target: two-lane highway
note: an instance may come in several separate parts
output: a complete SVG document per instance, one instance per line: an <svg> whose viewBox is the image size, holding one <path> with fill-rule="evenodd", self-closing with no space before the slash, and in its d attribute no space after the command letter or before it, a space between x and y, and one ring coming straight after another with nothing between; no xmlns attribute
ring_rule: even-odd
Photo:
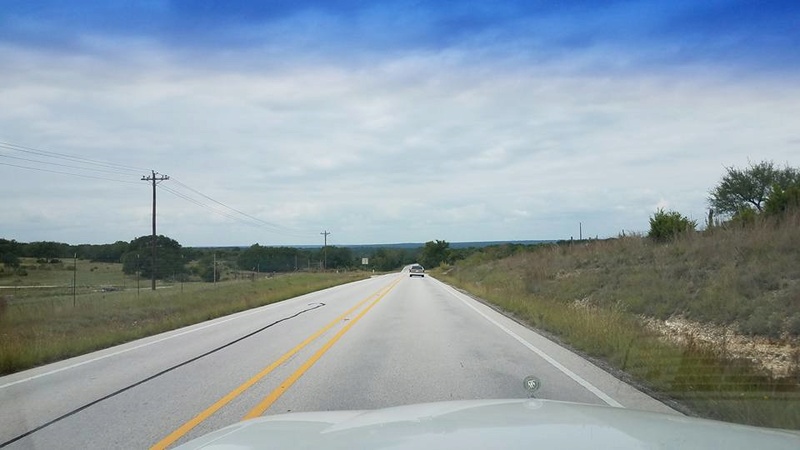
<svg viewBox="0 0 800 450"><path fill-rule="evenodd" d="M303 411L374 408L424 402L459 399L526 398L522 380L528 375L536 375L544 384L537 397L661 411L671 410L570 352L430 276L411 278L404 272L340 286L5 377L0 378L0 446L13 448L164 448L256 415Z"/></svg>

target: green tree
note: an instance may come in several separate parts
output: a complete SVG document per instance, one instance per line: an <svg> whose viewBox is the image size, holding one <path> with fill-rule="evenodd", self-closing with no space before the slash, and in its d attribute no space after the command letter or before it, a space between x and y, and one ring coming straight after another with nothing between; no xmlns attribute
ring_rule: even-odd
<svg viewBox="0 0 800 450"><path fill-rule="evenodd" d="M200 277L202 281L208 282L221 281L221 274L224 266L223 262L219 260L215 260L213 253L207 253L198 259L198 263L193 268L193 272Z"/></svg>
<svg viewBox="0 0 800 450"><path fill-rule="evenodd" d="M390 271L399 269L406 265L417 261L416 252L407 249L397 248L387 248L381 247L374 251L370 257L370 266L379 271Z"/></svg>
<svg viewBox="0 0 800 450"><path fill-rule="evenodd" d="M49 241L39 241L35 242L27 243L26 250L27 256L46 259L71 257L70 248L69 244Z"/></svg>
<svg viewBox="0 0 800 450"><path fill-rule="evenodd" d="M112 244L90 245L84 245L78 246L77 252L79 256L84 259L88 259L94 262L107 262L111 263L120 262L124 254L129 251L129 243L124 241L118 241Z"/></svg>
<svg viewBox="0 0 800 450"><path fill-rule="evenodd" d="M423 248L420 260L420 263L427 268L433 268L438 266L443 263L449 263L451 259L449 243L443 240L427 241Z"/></svg>
<svg viewBox="0 0 800 450"><path fill-rule="evenodd" d="M14 240L0 239L0 260L5 266L13 268L19 267L20 263L19 256L21 252L21 244Z"/></svg>
<svg viewBox="0 0 800 450"><path fill-rule="evenodd" d="M346 247L327 246L327 269L347 269L352 268L355 264L355 258L351 249Z"/></svg>
<svg viewBox="0 0 800 450"><path fill-rule="evenodd" d="M797 169L788 167L778 168L772 161L763 161L756 164L751 163L749 167L742 169L731 167L726 168L726 173L720 182L710 193L708 201L717 213L724 215L733 216L745 209L753 209L758 212L763 212L766 201L775 186L779 187L784 190L795 184L800 183L800 173Z"/></svg>
<svg viewBox="0 0 800 450"><path fill-rule="evenodd" d="M295 270L295 264L299 264L307 259L299 249L288 247L273 247L261 246L257 243L238 254L236 261L236 265L241 270L250 270L264 272L285 272Z"/></svg>
<svg viewBox="0 0 800 450"><path fill-rule="evenodd" d="M650 230L647 236L657 241L666 241L680 234L688 232L695 231L697 226L697 222L686 217L675 211L666 211L659 209L650 219Z"/></svg>
<svg viewBox="0 0 800 450"><path fill-rule="evenodd" d="M155 274L157 279L164 279L186 272L185 264L186 260L182 255L182 247L178 242L160 234L156 239L156 254ZM142 236L131 241L127 251L122 257L124 274L134 274L138 269L142 277L151 278L153 271L152 246L152 236Z"/></svg>
<svg viewBox="0 0 800 450"><path fill-rule="evenodd" d="M0 254L0 263L4 264L7 267L14 268L18 268L20 265L20 259L13 253L4 252Z"/></svg>

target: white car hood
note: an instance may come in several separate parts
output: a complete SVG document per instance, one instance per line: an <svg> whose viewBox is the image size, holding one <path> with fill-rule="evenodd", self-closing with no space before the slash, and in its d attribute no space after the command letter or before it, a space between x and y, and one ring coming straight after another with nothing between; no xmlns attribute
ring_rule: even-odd
<svg viewBox="0 0 800 450"><path fill-rule="evenodd" d="M446 402L403 406L370 411L348 411L295 413L257 418L227 427L182 445L179 449L225 450L322 448L327 449L431 449L466 448L529 449L533 448L584 449L653 449L800 449L800 433L758 428L700 419L601 406L533 399L521 400L485 400Z"/></svg>

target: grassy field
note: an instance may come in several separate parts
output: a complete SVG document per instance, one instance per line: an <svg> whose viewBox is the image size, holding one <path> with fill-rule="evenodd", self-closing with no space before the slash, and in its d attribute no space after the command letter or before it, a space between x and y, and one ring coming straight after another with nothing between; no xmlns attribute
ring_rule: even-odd
<svg viewBox="0 0 800 450"><path fill-rule="evenodd" d="M150 290L150 280L141 280L141 290L137 290L135 277L122 277L119 264L100 264L78 261L77 296L72 295L72 261L59 265L27 270L28 276L0 277L0 284L12 288L0 290L0 374L6 374L206 320L293 297L366 277L365 273L301 273L258 278L253 281L227 281L214 284L201 282L166 284L159 283L156 291ZM14 286L54 286L53 288L23 288ZM120 290L109 291L111 286Z"/></svg>
<svg viewBox="0 0 800 450"><path fill-rule="evenodd" d="M796 216L779 222L763 222L748 228L717 229L707 233L691 235L666 244L657 244L638 236L520 250L488 249L441 271L443 279L494 304L535 327L544 330L575 349L615 369L663 397L679 401L687 411L700 416L763 426L800 429L800 263L800 217ZM664 319L675 316L720 326L743 335L749 335L794 348L790 369L783 377L774 375L749 359L738 356L724 340L711 343L689 333L677 341L651 329L644 319Z"/></svg>
<svg viewBox="0 0 800 450"><path fill-rule="evenodd" d="M52 293L59 293L68 292L71 296L74 274L77 289L83 293L103 287L114 287L119 289L132 288L136 287L137 280L136 276L123 275L121 268L121 264L93 262L84 260L77 260L77 270L73 270L76 266L72 259L60 260L56 263L39 263L33 258L21 258L21 265L18 271L0 265L0 288L0 295L12 295L17 298L22 297L40 297ZM142 287L148 287L149 280L141 279ZM55 286L51 288L42 288L42 286Z"/></svg>

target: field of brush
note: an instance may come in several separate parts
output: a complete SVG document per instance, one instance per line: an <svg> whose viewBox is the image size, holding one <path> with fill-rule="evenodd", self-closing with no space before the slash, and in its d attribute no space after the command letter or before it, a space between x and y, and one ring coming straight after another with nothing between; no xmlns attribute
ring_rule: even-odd
<svg viewBox="0 0 800 450"><path fill-rule="evenodd" d="M668 243L656 243L642 236L529 247L490 247L440 271L440 277L543 331L664 398L677 401L689 414L761 426L800 429L800 214L776 220L763 220L745 227L722 227L678 237ZM752 356L743 342L782 349L773 359L780 359L781 371Z"/></svg>

